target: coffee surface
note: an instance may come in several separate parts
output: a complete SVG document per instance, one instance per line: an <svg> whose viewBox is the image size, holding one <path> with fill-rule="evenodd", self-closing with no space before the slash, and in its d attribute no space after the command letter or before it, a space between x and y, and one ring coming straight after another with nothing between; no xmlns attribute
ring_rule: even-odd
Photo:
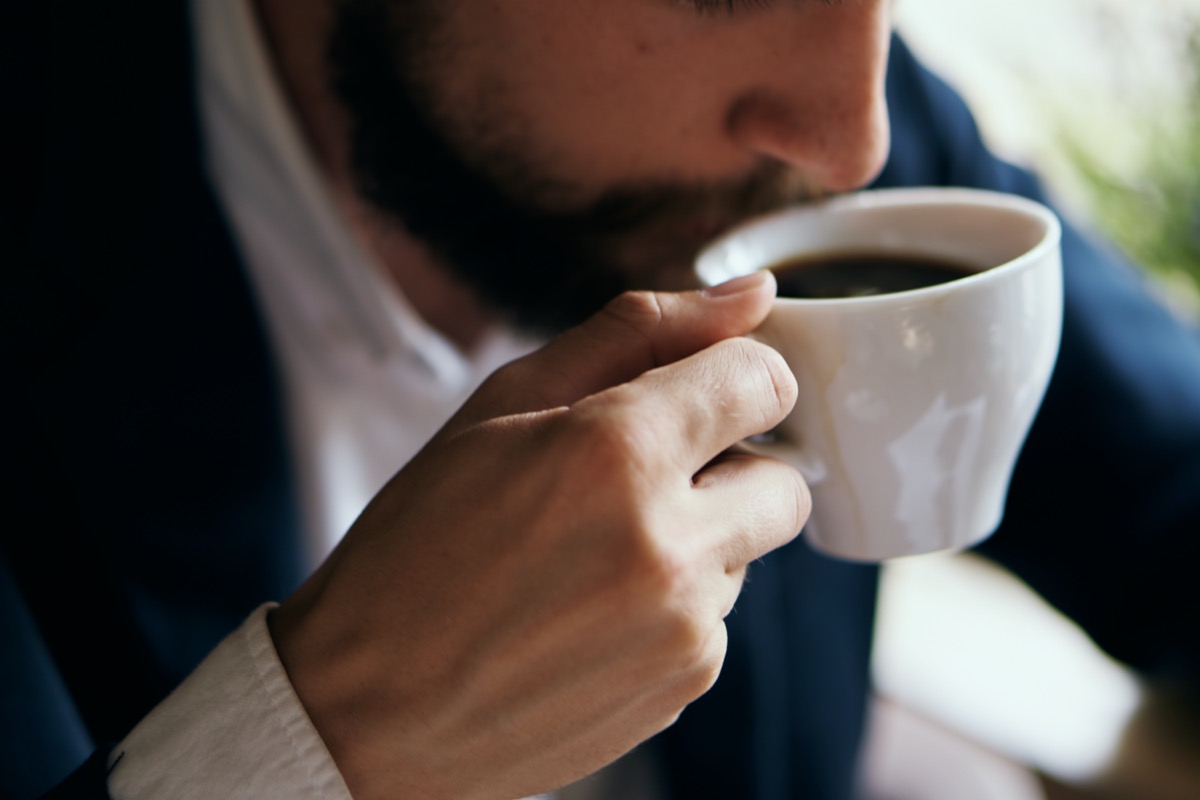
<svg viewBox="0 0 1200 800"><path fill-rule="evenodd" d="M923 256L892 253L845 252L802 256L786 260L771 266L778 283L778 296L808 299L823 299L868 296L906 291L944 283L979 271L965 264Z"/></svg>

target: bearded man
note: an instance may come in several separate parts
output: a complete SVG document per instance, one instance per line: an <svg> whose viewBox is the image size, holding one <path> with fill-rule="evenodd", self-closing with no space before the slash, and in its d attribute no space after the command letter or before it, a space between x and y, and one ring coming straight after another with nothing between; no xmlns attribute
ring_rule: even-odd
<svg viewBox="0 0 1200 800"><path fill-rule="evenodd" d="M760 212L870 185L971 185L1042 197L1035 179L987 153L963 104L892 36L888 1L746 0L131 0L122 4L14 2L5 12L9 168L4 193L17 399L0 583L5 797L516 798L537 795L679 798L851 798L865 714L877 568L820 557L798 537L811 502L802 478L786 464L729 449L780 422L795 401L795 381L775 352L745 337L766 315L775 287L766 273L698 292L689 281L691 257L713 235ZM984 550L1020 571L1115 655L1145 671L1194 682L1200 662L1184 554L1200 515L1200 342L1141 289L1132 271L1070 229L1065 238L1067 309L1061 361L1013 482L1004 524Z"/></svg>

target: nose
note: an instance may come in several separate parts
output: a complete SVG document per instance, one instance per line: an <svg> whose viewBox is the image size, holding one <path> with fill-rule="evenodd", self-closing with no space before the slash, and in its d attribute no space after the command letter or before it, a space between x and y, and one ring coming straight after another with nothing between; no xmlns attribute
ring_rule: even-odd
<svg viewBox="0 0 1200 800"><path fill-rule="evenodd" d="M738 146L764 157L787 163L827 190L835 192L859 188L875 177L885 162L890 142L884 86L890 28L887 2L832 6L820 21L810 17L799 22L805 27L789 40L782 39L774 58L764 59L763 79L739 95L730 107L727 119L727 132Z"/></svg>

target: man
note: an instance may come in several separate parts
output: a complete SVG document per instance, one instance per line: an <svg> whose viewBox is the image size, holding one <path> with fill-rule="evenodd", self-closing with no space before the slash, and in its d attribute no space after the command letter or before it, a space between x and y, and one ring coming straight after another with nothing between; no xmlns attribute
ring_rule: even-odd
<svg viewBox="0 0 1200 800"><path fill-rule="evenodd" d="M43 8L19 3L11 12L17 119L11 190L18 370L15 516L3 539L6 793L43 792L96 752L58 791L65 796L519 797L556 790L597 771L665 797L849 797L865 700L875 569L821 558L795 538L808 512L807 490L790 467L728 449L782 419L794 400L794 384L776 354L743 338L765 315L774 287L762 276L701 293L684 291L690 257L712 234L758 211L872 183L962 183L1038 195L1033 179L986 154L963 107L889 36L888 3L471 0L202 1ZM1118 656L1165 675L1194 680L1198 655L1182 554L1200 516L1200 345L1142 293L1129 273L1071 232L1066 240L1068 305L1063 357L990 550L1026 573ZM565 334L475 384L545 335L571 325Z"/></svg>

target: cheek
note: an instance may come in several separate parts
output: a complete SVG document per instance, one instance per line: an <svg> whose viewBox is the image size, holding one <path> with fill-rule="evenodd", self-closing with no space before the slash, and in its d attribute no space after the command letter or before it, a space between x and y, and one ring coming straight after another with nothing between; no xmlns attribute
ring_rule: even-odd
<svg viewBox="0 0 1200 800"><path fill-rule="evenodd" d="M874 133L867 121L877 119L887 41L887 3L865 1L832 6L780 4L762 12L702 18L667 3L608 0L509 0L503 3L461 0L451 18L459 37L445 68L447 113L454 121L464 152L503 157L550 190L544 197L562 208L582 205L611 186L648 180L725 181L745 174L767 157L790 162L800 168L866 148ZM786 153L749 146L731 130L731 114L746 97L769 97L774 139L784 141ZM839 171L841 182L866 170L846 168ZM779 120L805 123L781 131ZM803 134L822 146L814 148L796 138Z"/></svg>
<svg viewBox="0 0 1200 800"><path fill-rule="evenodd" d="M532 165L551 183L566 184L578 190L578 199L588 199L614 184L655 178L722 179L743 172L753 160L729 146L724 130L725 113L736 88L737 73L713 56L722 51L720 27L702 26L686 10L646 3L623 4L608 0L578 3L516 0L474 19L456 51L453 66L443 70L444 111L469 148L504 152Z"/></svg>

